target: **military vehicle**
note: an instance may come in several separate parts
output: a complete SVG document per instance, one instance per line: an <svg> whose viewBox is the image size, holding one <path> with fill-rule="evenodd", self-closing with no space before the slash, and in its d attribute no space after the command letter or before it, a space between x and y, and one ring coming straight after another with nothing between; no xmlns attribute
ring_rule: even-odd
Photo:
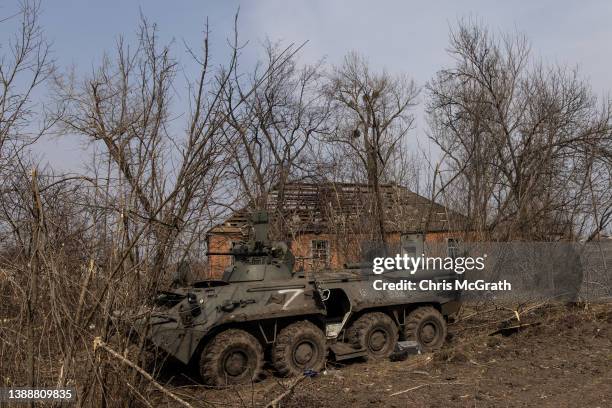
<svg viewBox="0 0 612 408"><path fill-rule="evenodd" d="M451 271L419 271L414 274L400 270L374 276L371 265L346 265L346 269L309 274L294 270L295 259L286 243L268 241L268 217L266 213L256 213L251 217L252 233L250 239L234 246L229 253L212 253L208 255L231 255L234 263L225 270L222 279L199 281L189 286L157 294L153 308L135 324L136 331L157 349L183 363L197 366L204 382L216 386L256 381L261 377L265 361L269 362L279 376L301 375L307 370L321 371L329 355L336 360L358 357L381 359L389 357L399 339L416 341L422 350L432 350L442 346L447 333L446 318L459 309L459 294L455 292L409 291L382 291L373 289L373 281L397 282L401 280L417 281L425 279L453 281L458 275Z"/></svg>

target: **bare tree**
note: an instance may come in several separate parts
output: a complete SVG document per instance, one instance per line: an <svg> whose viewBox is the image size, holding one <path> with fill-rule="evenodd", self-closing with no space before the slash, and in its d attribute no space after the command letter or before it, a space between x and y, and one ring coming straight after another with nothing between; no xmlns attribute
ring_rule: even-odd
<svg viewBox="0 0 612 408"><path fill-rule="evenodd" d="M124 218L126 234L134 234L143 222L149 224L154 240L152 271L153 277L160 277L179 237L191 222L205 222L208 218L202 212L213 201L228 156L220 130L225 120L222 96L229 81L229 71L214 73L209 65L207 33L200 54L189 50L200 70L196 80L189 83L190 98L190 111L185 136L178 136L171 117L171 90L175 85L176 63L170 55L170 47L158 45L156 27L143 18L140 26L138 47L132 50L121 38L118 42L115 61L105 56L103 63L93 75L80 83L58 82L63 125L66 132L82 135L90 142L101 143L116 172L117 182L128 189L119 192L118 208ZM236 62L237 55L234 51L229 63L230 70ZM139 251L135 246L133 258L137 260Z"/></svg>
<svg viewBox="0 0 612 408"><path fill-rule="evenodd" d="M0 19L1 24L17 23L15 34L0 43L3 52L0 56L0 176L3 182L0 192L1 209L0 214L0 240L5 251L8 247L19 260L29 259L29 268L21 270L22 274L19 281L24 283L21 303L17 308L27 330L25 334L26 344L25 358L26 362L27 384L33 387L36 383L36 352L37 334L34 329L40 322L38 309L40 278L39 258L44 239L41 230L43 224L35 172L33 171L31 190L27 187L24 199L30 204L24 208L12 208L9 203L13 200L14 184L22 173L17 170L25 155L24 149L49 129L49 123L43 120L43 124L39 130L32 124L39 116L35 115L36 105L33 100L33 94L38 87L49 78L53 70L53 64L49 56L49 45L44 39L43 32L39 24L40 3L36 1L24 1L19 4L19 10L15 15ZM7 282L15 282L15 276L7 276ZM4 265L6 260L0 258L0 265ZM31 169L24 169L24 173L28 174Z"/></svg>
<svg viewBox="0 0 612 408"><path fill-rule="evenodd" d="M327 139L331 143L339 145L346 154L345 160L356 158L368 183L371 187L373 196L373 207L376 223L377 239L385 243L385 220L380 185L388 176L390 160L400 147L413 123L414 117L411 113L411 108L415 106L418 90L413 81L404 76L393 76L384 71L380 73L374 72L363 57L355 53L351 53L346 56L342 65L335 68L330 75L325 91L331 103L337 125L335 129Z"/></svg>
<svg viewBox="0 0 612 408"><path fill-rule="evenodd" d="M228 124L225 130L234 160L230 162L231 172L245 198L240 202L252 208L270 209L274 214L279 237L287 238L285 214L285 187L288 182L294 182L318 176L315 151L315 136L326 131L329 109L319 90L321 85L321 64L299 67L293 52L288 58L282 58L288 51L268 42L265 47L266 61L257 65L247 81L243 81L235 69L232 83L227 89L225 100ZM271 72L257 86L263 72ZM274 189L275 202L271 202L269 193ZM235 108L237 101L245 101L239 109ZM247 98L245 90L256 89Z"/></svg>
<svg viewBox="0 0 612 408"><path fill-rule="evenodd" d="M583 206L579 208L578 215L581 219L579 223L580 228L578 234L586 236L586 242L591 241L597 238L603 233L607 231L612 233L609 229L612 224L612 137L607 139L607 143L603 143L594 149L586 149L582 155L583 159L582 162L585 179L583 183L585 190Z"/></svg>
<svg viewBox="0 0 612 408"><path fill-rule="evenodd" d="M9 158L17 153L27 144L33 142L34 138L44 132L48 127L36 131L30 122L34 117L35 104L33 100L33 91L48 79L53 70L53 63L49 55L49 44L45 41L43 33L39 23L40 2L30 0L21 2L18 13L0 20L0 24L10 24L14 22L18 24L16 33L0 43L0 48L4 52L0 56L0 170L5 165Z"/></svg>
<svg viewBox="0 0 612 408"><path fill-rule="evenodd" d="M463 209L472 221L474 230L492 233L502 239L548 238L573 235L574 231L574 210L578 208L585 189L585 165L577 159L582 152L596 150L609 140L610 109L607 104L600 108L587 83L581 80L577 72L563 67L547 67L531 60L529 44L523 36L507 35L496 37L484 27L470 22L460 22L450 37L450 53L455 61L454 66L441 70L427 87L430 97L428 112L432 131L431 138L442 150L445 157L445 169L451 176L439 180L441 186L465 204Z"/></svg>

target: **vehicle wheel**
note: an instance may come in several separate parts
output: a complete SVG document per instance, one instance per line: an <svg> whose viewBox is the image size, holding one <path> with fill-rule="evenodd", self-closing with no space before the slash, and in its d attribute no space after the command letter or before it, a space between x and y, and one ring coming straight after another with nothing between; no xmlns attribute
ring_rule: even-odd
<svg viewBox="0 0 612 408"><path fill-rule="evenodd" d="M257 381L261 376L263 368L263 351L260 342L252 335L242 330L234 329L229 329L215 336L203 349L200 358L200 374L206 384L217 386L223 386Z"/></svg>
<svg viewBox="0 0 612 408"><path fill-rule="evenodd" d="M348 331L348 340L354 347L359 349L366 348L369 358L378 359L387 359L393 352L398 339L398 330L396 324L386 313L376 312L366 314L362 316L352 324Z"/></svg>
<svg viewBox="0 0 612 408"><path fill-rule="evenodd" d="M273 347L271 355L272 359L272 363L279 375L284 377L302 375L307 368L318 372L323 369L327 354L325 334L315 325L308 321L301 321L292 324L281 330Z"/></svg>
<svg viewBox="0 0 612 408"><path fill-rule="evenodd" d="M417 341L423 351L432 351L441 348L445 340L447 333L447 327L445 319L439 311L432 307L420 307L411 312L406 319L405 330L405 336L407 340Z"/></svg>

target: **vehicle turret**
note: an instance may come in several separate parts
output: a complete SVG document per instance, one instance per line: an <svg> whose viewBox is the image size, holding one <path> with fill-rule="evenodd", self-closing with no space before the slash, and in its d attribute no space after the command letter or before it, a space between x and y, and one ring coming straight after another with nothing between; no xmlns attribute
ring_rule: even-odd
<svg viewBox="0 0 612 408"><path fill-rule="evenodd" d="M224 271L222 280L226 282L243 282L267 280L292 279L293 275L293 270L295 259L287 244L280 241L273 242L269 240L269 220L267 212L255 212L250 218L251 232L249 240L237 243L227 252L208 252L208 256L228 255L233 257L233 264Z"/></svg>

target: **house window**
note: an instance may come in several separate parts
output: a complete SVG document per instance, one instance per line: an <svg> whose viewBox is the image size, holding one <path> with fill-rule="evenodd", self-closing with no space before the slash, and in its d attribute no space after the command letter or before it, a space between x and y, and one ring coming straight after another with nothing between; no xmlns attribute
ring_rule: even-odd
<svg viewBox="0 0 612 408"><path fill-rule="evenodd" d="M455 258L459 256L459 240L455 238L448 238L447 241L447 251L448 257Z"/></svg>
<svg viewBox="0 0 612 408"><path fill-rule="evenodd" d="M313 260L313 265L318 266L322 265L327 266L329 265L329 241L325 240L311 240L311 256Z"/></svg>

